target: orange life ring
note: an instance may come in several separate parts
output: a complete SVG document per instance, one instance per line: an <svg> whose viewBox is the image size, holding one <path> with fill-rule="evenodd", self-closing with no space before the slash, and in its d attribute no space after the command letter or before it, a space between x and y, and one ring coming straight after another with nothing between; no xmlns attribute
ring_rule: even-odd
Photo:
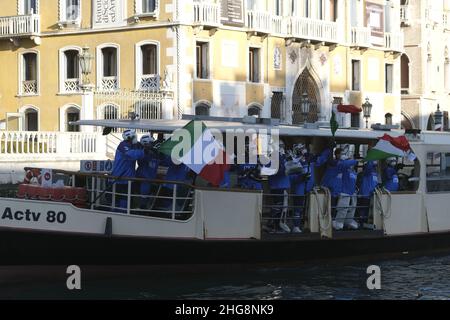
<svg viewBox="0 0 450 320"><path fill-rule="evenodd" d="M26 184L30 184L33 178L36 178L39 184L41 183L41 170L39 169L30 169L26 171L25 177L23 183Z"/></svg>

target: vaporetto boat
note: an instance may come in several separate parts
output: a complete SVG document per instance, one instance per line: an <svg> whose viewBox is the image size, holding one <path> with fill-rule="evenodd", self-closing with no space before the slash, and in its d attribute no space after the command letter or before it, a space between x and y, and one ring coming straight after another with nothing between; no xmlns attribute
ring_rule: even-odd
<svg viewBox="0 0 450 320"><path fill-rule="evenodd" d="M321 259L336 259L351 257L430 252L450 249L450 134L444 132L406 132L412 149L417 157L412 163L405 159L400 175L402 191L390 193L382 188L377 189L370 203L370 220L373 230L337 231L332 230L332 210L330 191L318 186L307 196L303 234L283 233L265 233L263 228L268 219L271 205L269 192L252 191L233 188L212 188L199 181L191 184L159 180L147 181L122 177L113 177L104 172L90 173L58 170L46 171L43 179L50 179L57 184L50 189L31 185L21 185L16 196L0 198L0 265L29 264L145 264L153 265L174 264L243 264L299 262ZM313 152L318 153L333 139L339 144L350 144L356 152L364 152L368 144L375 143L386 131L339 129L334 139L329 128L306 128L276 124L264 119L249 123L233 119L208 119L203 122L210 128L221 130L276 130L287 144L302 142L308 144ZM170 134L186 125L190 120L103 120L79 121L79 125L118 129L130 128L146 132ZM151 204L144 209L136 205L143 196L132 186L149 181L156 189L152 196L147 196ZM117 191L112 180L128 180L127 208L117 208L116 201ZM288 217L294 208L290 198L285 208ZM400 130L390 130L388 134L394 137L406 134ZM166 185L173 192L161 192Z"/></svg>

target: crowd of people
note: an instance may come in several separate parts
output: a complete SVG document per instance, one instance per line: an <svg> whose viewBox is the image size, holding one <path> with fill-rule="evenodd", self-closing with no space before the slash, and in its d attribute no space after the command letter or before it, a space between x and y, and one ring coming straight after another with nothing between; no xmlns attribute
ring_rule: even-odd
<svg viewBox="0 0 450 320"><path fill-rule="evenodd" d="M263 191L266 180L272 202L270 220L266 227L273 231L301 233L306 197L316 186L327 187L331 193L333 213L333 229L338 230L348 229L353 230L363 228L368 221L370 200L375 190L380 184L390 191L399 191L399 183L397 158L388 158L382 168L382 174L379 174L379 163L375 161L363 162L359 156L353 157L348 144L337 148L334 144L327 147L319 154L312 154L306 144L293 144L289 150L281 140L278 151L279 163L277 172L264 178L261 170L265 167L259 163L235 163L225 175L220 187ZM188 166L174 163L171 158L157 151L164 140L162 134L155 140L151 134L145 134L138 142L135 130L126 130L123 134L123 140L117 148L112 172L112 176L117 177L115 181L117 197L116 206L119 210L127 207L128 180L119 179L122 177L154 180L158 178L158 167L163 166L168 168L163 179L167 182L157 186L149 181L140 182L133 190L141 195L139 206L142 211L150 208L155 202L156 197L165 199L162 207L173 208L172 197L175 185L169 181L193 184L195 176ZM292 208L293 218L290 226L281 219L287 208ZM178 186L177 196L186 197L186 192L182 186ZM177 200L176 210L182 210L183 204ZM231 174L237 174L237 183L232 183ZM318 170L323 174L319 181ZM246 149L247 156L250 151L247 144Z"/></svg>

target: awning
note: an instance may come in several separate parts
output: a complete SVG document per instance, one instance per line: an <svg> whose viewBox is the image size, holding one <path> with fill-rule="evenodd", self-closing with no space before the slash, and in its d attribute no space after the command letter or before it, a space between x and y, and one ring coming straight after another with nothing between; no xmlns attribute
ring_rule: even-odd
<svg viewBox="0 0 450 320"><path fill-rule="evenodd" d="M362 108L354 105L341 105L343 104L339 105L338 106L337 108L338 112L345 113L355 114L360 113L362 112Z"/></svg>

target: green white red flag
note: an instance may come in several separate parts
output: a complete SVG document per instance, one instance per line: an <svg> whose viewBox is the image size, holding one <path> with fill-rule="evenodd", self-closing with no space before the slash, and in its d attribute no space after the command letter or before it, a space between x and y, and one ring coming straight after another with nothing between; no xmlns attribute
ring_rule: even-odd
<svg viewBox="0 0 450 320"><path fill-rule="evenodd" d="M387 159L391 157L406 157L413 161L416 157L412 151L409 142L405 136L395 137L397 138L392 137L387 134L380 138L377 144L373 148L369 150L365 160L366 161L382 160Z"/></svg>
<svg viewBox="0 0 450 320"><path fill-rule="evenodd" d="M175 160L184 164L201 177L215 186L219 186L224 179L224 175L230 168L229 159L222 144L215 139L211 131L203 122L191 121L185 126L183 132L179 134L191 140L189 141L176 141L173 137L162 144L159 151ZM183 148L179 148L180 144L183 144ZM183 135L183 133L188 135Z"/></svg>

